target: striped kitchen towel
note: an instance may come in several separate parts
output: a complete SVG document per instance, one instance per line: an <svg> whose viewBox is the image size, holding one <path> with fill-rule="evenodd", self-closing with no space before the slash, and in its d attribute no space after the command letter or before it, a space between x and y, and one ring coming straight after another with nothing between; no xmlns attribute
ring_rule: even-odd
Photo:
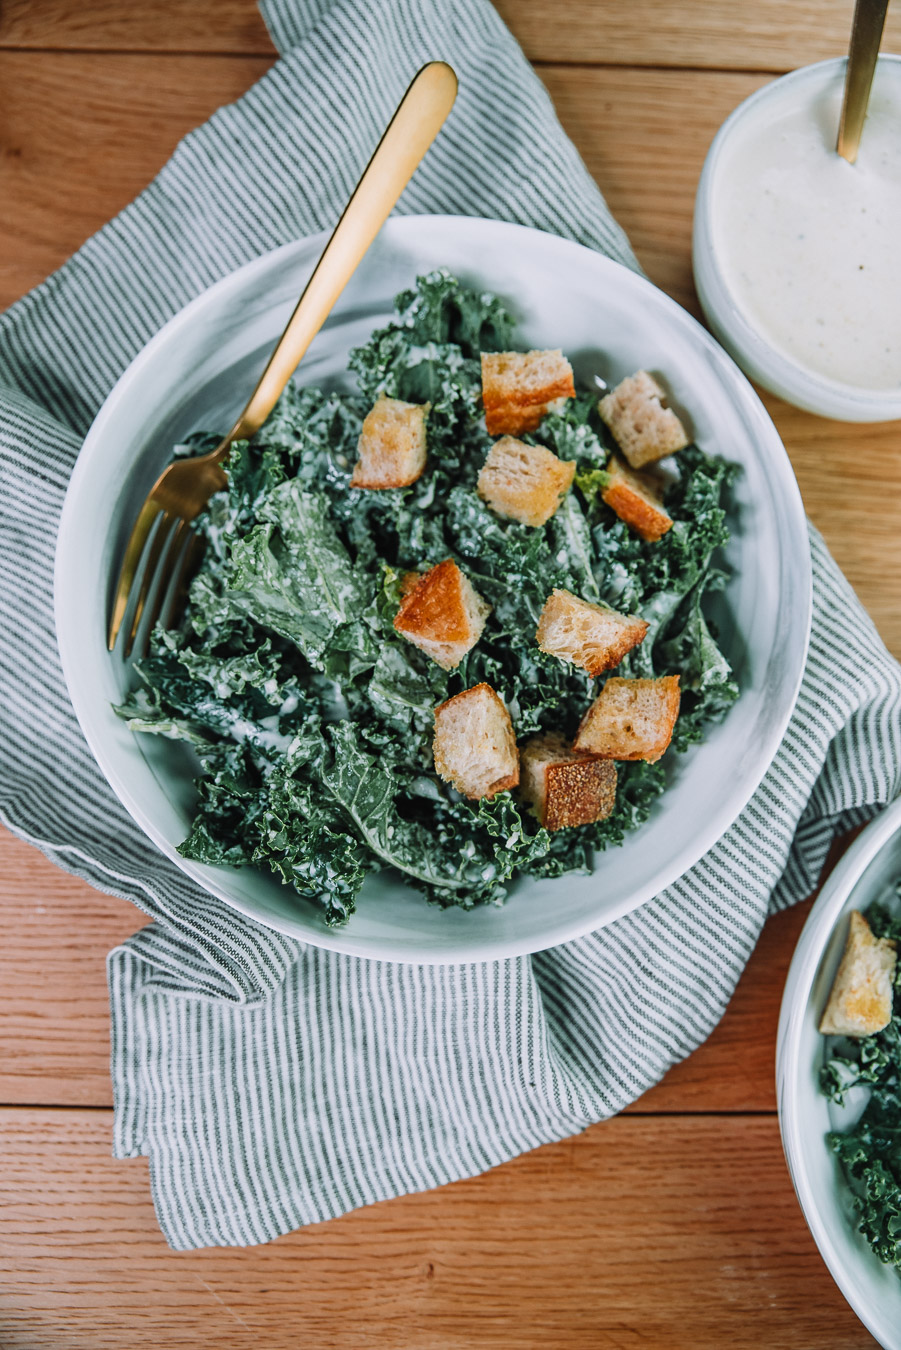
<svg viewBox="0 0 901 1350"><path fill-rule="evenodd" d="M259 253L332 224L413 72L429 58L449 59L460 75L460 97L448 123L402 199L400 210L496 216L560 233L635 267L630 248L557 121L547 94L487 0L269 0L264 11L282 58L247 95L186 138L155 182L52 277L0 318L0 591L5 636L0 648L0 810L8 827L99 888L131 899L154 921L110 956L116 1156L148 1154L159 1223L174 1248L255 1243L370 1202L467 1176L621 1110L706 1037L719 1020L768 912L810 892L835 832L866 819L898 792L901 772L901 673L816 533L812 532L815 595L812 646L798 706L773 767L740 820L693 870L647 905L598 933L527 959L441 968L366 962L300 944L249 922L197 888L151 846L114 798L85 745L68 702L55 649L51 594L53 549L61 503L82 436L119 374L163 323L205 287Z"/></svg>

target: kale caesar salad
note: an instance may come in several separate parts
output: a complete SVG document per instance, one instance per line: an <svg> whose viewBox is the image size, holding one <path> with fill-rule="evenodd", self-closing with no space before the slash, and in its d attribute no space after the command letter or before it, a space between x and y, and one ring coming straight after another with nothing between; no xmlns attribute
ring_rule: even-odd
<svg viewBox="0 0 901 1350"><path fill-rule="evenodd" d="M898 1142L901 1135L901 967L896 959L901 932L898 908L875 902L865 914L852 910L846 945L819 1028L824 1035L835 1037L820 1073L821 1090L840 1107L854 1089L864 1089L868 1097L862 1111L849 1129L830 1132L827 1141L843 1166L851 1188L859 1228L880 1260L901 1272L901 1155Z"/></svg>
<svg viewBox="0 0 901 1350"><path fill-rule="evenodd" d="M135 731L185 740L197 755L196 815L179 852L204 863L261 866L319 904L329 926L347 921L367 874L386 867L441 906L501 903L514 876L549 877L592 869L594 856L644 821L666 783L661 756L696 743L739 695L703 603L726 579L711 557L728 537L724 499L735 467L693 445L654 375L638 370L606 395L577 386L564 353L517 349L513 320L500 300L437 270L397 297L394 318L348 357L354 389L289 387L253 440L234 443L226 466L228 483L194 524L205 547L178 627L156 629L137 669L142 684L119 711ZM178 452L205 453L220 437L198 432Z"/></svg>

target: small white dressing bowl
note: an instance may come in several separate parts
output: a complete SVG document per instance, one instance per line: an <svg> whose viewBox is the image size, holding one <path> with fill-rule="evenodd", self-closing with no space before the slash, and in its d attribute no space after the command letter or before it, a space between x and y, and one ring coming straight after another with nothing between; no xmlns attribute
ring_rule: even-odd
<svg viewBox="0 0 901 1350"><path fill-rule="evenodd" d="M872 389L837 381L802 364L772 339L738 296L722 253L722 217L726 172L754 134L803 105L821 112L823 101L831 98L839 105L847 59L839 58L804 67L766 85L739 105L720 128L706 157L696 197L693 236L693 266L696 289L711 330L748 376L795 406L825 417L856 422L871 422L901 419L901 389ZM876 91L881 74L901 80L901 56L879 56L874 87ZM865 126L860 155L866 154L867 131Z"/></svg>

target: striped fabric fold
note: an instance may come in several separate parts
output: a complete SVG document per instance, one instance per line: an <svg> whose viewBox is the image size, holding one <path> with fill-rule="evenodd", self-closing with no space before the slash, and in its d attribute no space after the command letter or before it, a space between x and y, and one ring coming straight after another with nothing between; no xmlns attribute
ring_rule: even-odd
<svg viewBox="0 0 901 1350"><path fill-rule="evenodd" d="M810 893L835 833L869 818L901 788L901 673L816 532L811 530L815 599L811 649L798 705L776 760L745 812L705 858L653 901L598 933L527 959L439 968L362 961L300 944L250 922L198 889L152 847L116 800L87 750L66 696L52 629L52 564L59 512L81 438L118 376L162 324L205 287L260 253L333 223L410 77L426 59L447 58L461 75L459 103L399 205L402 212L446 212L499 217L565 235L637 268L630 247L557 120L546 92L487 0L268 0L263 11L282 57L249 92L185 139L152 185L52 277L0 318L0 687L0 816L9 828L100 889L132 900L153 921L109 956L116 1157L148 1155L158 1221L173 1248L252 1244L367 1203L468 1176L618 1112L697 1046L718 1022L768 913ZM225 181L232 185L229 211L220 205Z"/></svg>

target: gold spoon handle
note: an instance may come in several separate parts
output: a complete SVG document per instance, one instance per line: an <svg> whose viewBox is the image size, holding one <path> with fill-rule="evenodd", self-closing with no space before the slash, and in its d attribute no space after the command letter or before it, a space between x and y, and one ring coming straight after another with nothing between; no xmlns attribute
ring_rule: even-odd
<svg viewBox="0 0 901 1350"><path fill-rule="evenodd" d="M455 101L458 79L450 66L442 62L432 62L423 67L413 79L356 187L303 292L298 303L248 403L232 430L211 457L221 458L235 440L251 437L262 425L319 330L440 129Z"/></svg>
<svg viewBox="0 0 901 1350"><path fill-rule="evenodd" d="M889 0L856 0L845 82L837 146L837 152L852 164L856 161Z"/></svg>

